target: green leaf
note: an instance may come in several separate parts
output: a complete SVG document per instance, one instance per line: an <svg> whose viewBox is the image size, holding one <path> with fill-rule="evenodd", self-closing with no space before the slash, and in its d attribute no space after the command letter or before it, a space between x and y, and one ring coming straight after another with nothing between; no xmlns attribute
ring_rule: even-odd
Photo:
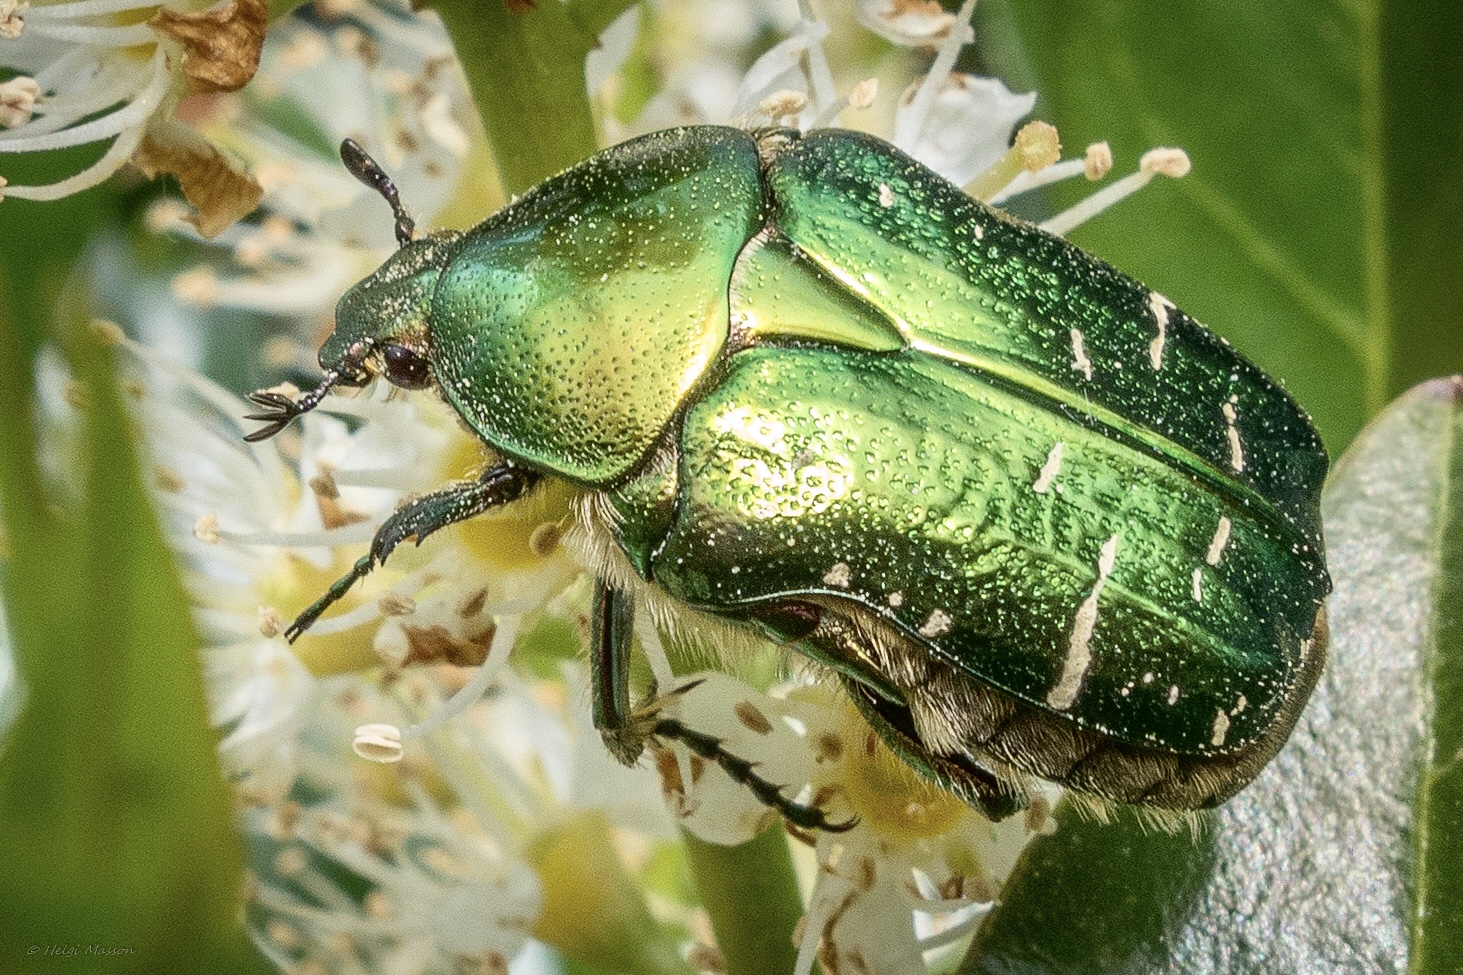
<svg viewBox="0 0 1463 975"><path fill-rule="evenodd" d="M1065 975L1108 975L1159 972L1169 955L1173 937L1187 919L1212 869L1211 838L1207 832L1197 841L1187 833L1171 835L1145 828L1131 808L1119 809L1110 823L1097 822L1070 804L1061 804L1056 813L1057 831L1033 841L1003 889L1000 903L979 930L961 970L964 975L1005 975L1045 973Z"/></svg>
<svg viewBox="0 0 1463 975"><path fill-rule="evenodd" d="M1296 919L1307 921L1315 942L1346 952L1366 934L1376 949L1371 959L1348 970L1375 972L1406 953L1411 974L1457 973L1463 948L1463 575L1463 376L1423 384L1399 400L1370 427L1337 466L1323 508L1337 589L1329 605L1334 647L1319 704L1309 722L1316 746L1307 750L1307 805L1325 818L1292 845L1293 856L1304 853L1333 902L1296 904ZM1284 851L1267 854L1278 863Z"/></svg>
<svg viewBox="0 0 1463 975"><path fill-rule="evenodd" d="M1413 975L1457 974L1463 939L1463 376L1424 384L1395 403L1365 431L1333 472L1323 506L1335 591L1327 606L1332 635L1327 669L1291 740L1255 783L1218 811L1204 844L1144 833L1130 817L1109 828L1065 821L1054 835L1034 842L978 936L964 971L971 973L1255 973L1321 971L1346 975L1405 970ZM1182 880L1207 873L1198 890Z"/></svg>
<svg viewBox="0 0 1463 975"><path fill-rule="evenodd" d="M1453 0L1382 3L1377 0L1300 0L1285 4L1191 0L993 0L983 22L986 61L1015 86L1034 85L1040 93L1036 114L1057 124L1070 156L1095 140L1111 142L1119 171L1131 171L1149 146L1182 146L1193 157L1194 172L1179 181L1161 180L1070 235L1076 242L1165 293L1283 381L1314 417L1328 445L1337 452L1382 405L1418 379L1463 367L1463 290L1455 286L1463 260L1463 107L1462 6ZM1089 189L1072 184L1056 195L1063 205Z"/></svg>
<svg viewBox="0 0 1463 975"><path fill-rule="evenodd" d="M6 932L4 970L53 970L59 953L75 949L77 962L96 972L184 972L206 967L220 973L265 971L238 924L242 859L208 721L189 610L139 478L131 431L113 380L109 351L84 338L76 341L70 357L83 404L77 454L35 439L29 351L45 332L55 282L84 237L66 237L75 207L56 206L51 227L58 235L28 254L13 237L0 250L6 268L25 268L32 291L19 300L0 293L0 345L12 352L0 357L0 412L9 419L0 431L0 507L5 529L4 604L25 699L0 759L0 906ZM63 508L41 482L40 452L67 469L80 506ZM16 308L29 316L25 332L17 327Z"/></svg>

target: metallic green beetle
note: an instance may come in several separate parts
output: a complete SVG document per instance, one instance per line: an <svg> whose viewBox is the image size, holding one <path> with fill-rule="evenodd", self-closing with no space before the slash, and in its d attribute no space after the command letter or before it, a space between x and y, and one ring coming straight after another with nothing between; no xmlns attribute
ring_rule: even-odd
<svg viewBox="0 0 1463 975"><path fill-rule="evenodd" d="M469 232L437 231L417 241L389 180L354 143L341 147L349 169L392 202L401 250L339 301L336 328L319 353L326 380L298 400L256 392L265 438L316 404L335 383L360 384L376 373L407 389L434 386L502 460L479 478L405 504L379 529L371 552L291 627L292 640L399 543L520 498L549 477L577 485L581 558L598 579L592 652L595 720L615 754L633 763L649 738L675 737L718 762L797 822L829 828L819 811L796 806L715 742L650 709L631 712L626 683L632 605L768 635L827 667L885 741L911 765L996 818L1021 806L1023 777L1040 776L1104 799L1181 811L1217 804L1250 781L1286 739L1323 666L1327 591L1318 504L1328 460L1307 418L1274 382L1161 296L1062 240L980 203L888 144L862 133L691 127L656 133L612 148L550 179Z"/></svg>

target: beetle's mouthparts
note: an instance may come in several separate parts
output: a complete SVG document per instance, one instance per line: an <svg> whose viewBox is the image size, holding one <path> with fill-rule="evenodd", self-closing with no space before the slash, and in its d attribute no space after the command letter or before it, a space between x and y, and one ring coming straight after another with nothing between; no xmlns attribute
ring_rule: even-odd
<svg viewBox="0 0 1463 975"><path fill-rule="evenodd" d="M342 373L332 370L326 372L322 381L316 388L301 396L297 400L280 393L267 390L257 390L246 397L256 405L264 408L264 412L246 415L245 419L265 422L266 426L244 436L244 440L251 443L266 440L283 430L293 419L315 408L331 388L342 380Z"/></svg>

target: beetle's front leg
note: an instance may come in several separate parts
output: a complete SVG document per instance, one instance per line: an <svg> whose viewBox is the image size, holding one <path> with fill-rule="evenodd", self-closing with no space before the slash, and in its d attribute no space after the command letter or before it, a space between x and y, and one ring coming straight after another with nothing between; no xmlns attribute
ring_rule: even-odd
<svg viewBox="0 0 1463 975"><path fill-rule="evenodd" d="M435 531L518 499L540 476L528 469L508 464L501 464L486 471L475 481L464 483L414 499L397 509L377 530L369 552L358 560L349 572L334 583L323 596L301 613L284 633L292 644L333 604L343 597L354 584L384 562L397 545L408 538L415 537L418 544Z"/></svg>

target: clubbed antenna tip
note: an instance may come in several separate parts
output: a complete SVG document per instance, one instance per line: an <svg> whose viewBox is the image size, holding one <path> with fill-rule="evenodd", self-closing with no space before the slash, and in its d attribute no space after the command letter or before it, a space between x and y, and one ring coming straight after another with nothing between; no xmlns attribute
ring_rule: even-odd
<svg viewBox="0 0 1463 975"><path fill-rule="evenodd" d="M399 246L404 247L413 239L415 223L401 205L397 188L376 161L355 140L347 138L341 142L340 155L347 170L358 180L382 195L391 207L396 220L395 235Z"/></svg>

